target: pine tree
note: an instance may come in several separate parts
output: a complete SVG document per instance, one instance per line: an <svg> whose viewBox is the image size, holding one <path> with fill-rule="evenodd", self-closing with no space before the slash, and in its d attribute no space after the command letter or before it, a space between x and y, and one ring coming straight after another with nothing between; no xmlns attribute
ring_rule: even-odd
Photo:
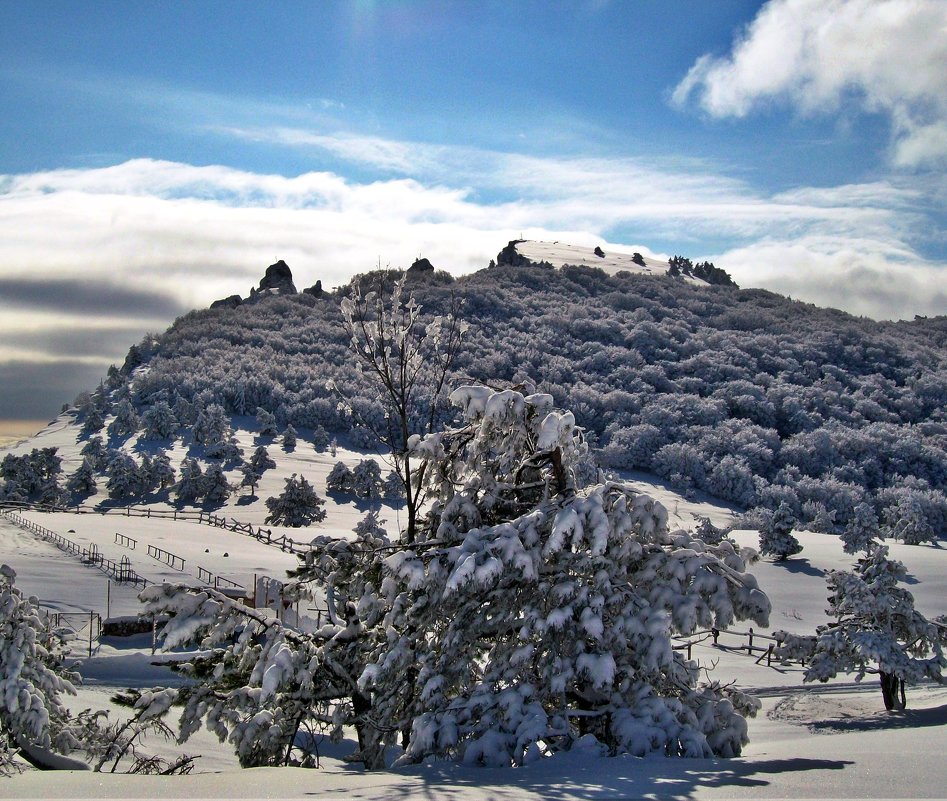
<svg viewBox="0 0 947 801"><path fill-rule="evenodd" d="M913 545L938 541L937 533L929 522L917 497L912 493L904 493L899 499L896 507L889 509L887 515L887 532L892 538L900 540L906 544Z"/></svg>
<svg viewBox="0 0 947 801"><path fill-rule="evenodd" d="M862 502L856 506L841 535L844 553L854 554L860 551L869 551L876 538L880 537L879 522L872 505L868 503Z"/></svg>
<svg viewBox="0 0 947 801"><path fill-rule="evenodd" d="M118 451L110 460L107 466L108 479L107 486L110 497L117 499L128 499L141 497L145 490L142 479L142 475L138 465L132 457Z"/></svg>
<svg viewBox="0 0 947 801"><path fill-rule="evenodd" d="M223 471L222 466L218 463L211 463L203 476L204 498L208 503L216 505L222 504L230 495L232 488L227 479Z"/></svg>
<svg viewBox="0 0 947 801"><path fill-rule="evenodd" d="M802 550L802 546L791 533L795 525L795 520L792 511L787 503L783 502L766 520L760 532L760 553L765 556L770 555L775 557L776 561L783 561Z"/></svg>
<svg viewBox="0 0 947 801"><path fill-rule="evenodd" d="M746 717L760 705L734 687L701 681L702 670L673 649L671 635L748 618L765 626L770 606L730 541L710 546L684 532L668 533L666 509L629 486L615 481L584 486L589 449L571 414L554 410L552 396L465 386L450 395L465 417L462 426L411 440L410 448L432 506L410 539L405 531L393 542L370 514L360 523L353 538L315 537L286 593L290 597L318 597L327 603L330 622L309 636L292 631L211 591L161 585L144 590L148 614L169 613L164 647L196 643L218 649L188 698L182 720L182 740L206 721L235 747L243 764L279 764L288 760L299 726L320 723L339 735L344 725L355 726L360 758L368 768L384 767L384 747L403 737L406 762L437 754L485 764L523 764L546 752L564 751L591 734L612 753L734 756L747 741ZM271 520L283 523L305 481L292 476L282 499L270 499Z"/></svg>
<svg viewBox="0 0 947 801"><path fill-rule="evenodd" d="M242 479L240 485L242 487L248 487L251 496L255 496L256 489L262 477L260 473L254 468L252 464L248 463L241 468Z"/></svg>
<svg viewBox="0 0 947 801"><path fill-rule="evenodd" d="M345 494L349 494L353 491L352 486L353 475L351 469L340 460L333 467L327 476L326 481L326 491L332 493Z"/></svg>
<svg viewBox="0 0 947 801"><path fill-rule="evenodd" d="M297 433L294 427L290 424L288 424L282 435L282 445L284 450L289 451L294 450L297 444Z"/></svg>
<svg viewBox="0 0 947 801"><path fill-rule="evenodd" d="M15 586L16 571L4 563L0 568L0 691L0 773L9 773L13 768L13 752L6 748L8 742L31 753L35 751L67 753L73 745L67 725L69 714L62 701L62 695L75 695L74 683L79 677L67 671L64 664L66 654L65 643L46 623L35 598L26 598Z"/></svg>
<svg viewBox="0 0 947 801"><path fill-rule="evenodd" d="M85 457L82 463L76 471L70 476L65 485L65 489L73 495L79 497L91 496L97 492L96 475L95 470L89 458Z"/></svg>
<svg viewBox="0 0 947 801"><path fill-rule="evenodd" d="M947 662L942 651L947 641L947 616L930 621L915 609L912 593L898 585L907 577L906 567L900 561L889 559L887 546L874 543L866 556L859 558L853 571L832 571L827 578L830 608L828 612L835 620L818 628L815 637L798 637L782 632L775 632L780 645L779 656L806 657L809 661L804 681L827 681L840 673L854 673L856 681L861 681L867 673L879 675L884 704L887 710L904 710L906 703L904 686L926 678L942 683Z"/></svg>
<svg viewBox="0 0 947 801"><path fill-rule="evenodd" d="M179 427L179 423L169 403L164 400L159 400L147 409L142 416L143 438L147 440L156 440L167 439L173 436Z"/></svg>
<svg viewBox="0 0 947 801"><path fill-rule="evenodd" d="M377 499L381 497L381 489L382 481L380 467L374 459L360 460L353 470L351 476L351 492L360 498Z"/></svg>
<svg viewBox="0 0 947 801"><path fill-rule="evenodd" d="M194 502L204 496L204 475L199 463L194 458L184 459L180 469L180 477L176 487L175 497L180 502Z"/></svg>
<svg viewBox="0 0 947 801"><path fill-rule="evenodd" d="M256 411L256 421L259 427L260 436L270 436L275 437L278 433L277 422L275 417L271 412L259 406Z"/></svg>
<svg viewBox="0 0 947 801"><path fill-rule="evenodd" d="M111 436L118 437L126 437L136 432L140 424L140 419L131 402L127 399L123 399L117 405L115 409L115 416L108 427L108 432Z"/></svg>
<svg viewBox="0 0 947 801"><path fill-rule="evenodd" d="M199 410L192 428L192 435L195 442L207 445L212 445L227 441L231 434L230 421L223 407L213 403Z"/></svg>
<svg viewBox="0 0 947 801"><path fill-rule="evenodd" d="M94 469L98 469L105 464L106 449L101 436L91 436L83 446L79 454L87 458Z"/></svg>
<svg viewBox="0 0 947 801"><path fill-rule="evenodd" d="M166 451L159 448L154 457L151 461L150 474L149 478L152 488L165 489L171 486L175 481L175 471L170 462L170 458Z"/></svg>
<svg viewBox="0 0 947 801"><path fill-rule="evenodd" d="M267 499L266 503L269 513L265 519L266 524L280 525L292 527L302 527L324 520L327 512L322 508L325 502L302 475L297 479L295 472L286 482L284 490L280 495Z"/></svg>
<svg viewBox="0 0 947 801"><path fill-rule="evenodd" d="M277 463L270 457L266 448L262 445L259 445L252 455L249 464L255 472L262 475L265 470L275 468Z"/></svg>
<svg viewBox="0 0 947 801"><path fill-rule="evenodd" d="M100 410L96 405L91 405L87 413L85 419L81 428L81 432L86 435L94 434L102 430L105 426L104 418Z"/></svg>

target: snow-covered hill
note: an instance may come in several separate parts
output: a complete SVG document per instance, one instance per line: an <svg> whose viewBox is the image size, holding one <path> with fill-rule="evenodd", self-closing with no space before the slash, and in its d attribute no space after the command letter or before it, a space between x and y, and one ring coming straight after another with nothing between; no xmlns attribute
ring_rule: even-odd
<svg viewBox="0 0 947 801"><path fill-rule="evenodd" d="M601 269L609 275L615 275L622 272L654 276L666 276L670 267L669 262L651 257L646 257L639 253L599 249L603 255L598 255L595 247L586 247L558 242L527 240L514 244L516 253L534 263L545 262L558 269L568 265ZM682 274L680 278L688 283L707 286L708 282L696 277Z"/></svg>

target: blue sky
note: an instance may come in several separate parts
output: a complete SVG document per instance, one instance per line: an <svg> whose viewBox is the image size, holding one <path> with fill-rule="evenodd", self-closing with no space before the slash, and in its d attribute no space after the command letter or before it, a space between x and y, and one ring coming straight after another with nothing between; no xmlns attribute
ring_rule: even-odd
<svg viewBox="0 0 947 801"><path fill-rule="evenodd" d="M225 295L248 292L270 262L286 258L300 284L336 284L379 263L406 267L419 253L458 275L483 266L514 235L607 244L665 256L676 253L714 260L740 282L881 319L947 313L947 81L947 5L941 0L775 0L768 2L437 2L265 3L11 2L0 5L0 377L19 388L0 394L0 418L43 418L90 385L146 331L162 331L176 315Z"/></svg>

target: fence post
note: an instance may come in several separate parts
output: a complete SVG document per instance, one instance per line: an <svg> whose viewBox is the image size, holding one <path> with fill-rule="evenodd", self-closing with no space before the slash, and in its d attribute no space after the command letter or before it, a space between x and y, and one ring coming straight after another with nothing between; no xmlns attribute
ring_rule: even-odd
<svg viewBox="0 0 947 801"><path fill-rule="evenodd" d="M749 627L748 640L748 653L752 654L753 646L753 638L754 632L752 627Z"/></svg>
<svg viewBox="0 0 947 801"><path fill-rule="evenodd" d="M713 643L714 647L718 645L719 631L717 628L712 628L711 633L712 633Z"/></svg>
<svg viewBox="0 0 947 801"><path fill-rule="evenodd" d="M94 619L94 612L90 611L89 636L89 644L88 648L89 654L89 658L91 658L92 654L93 625Z"/></svg>

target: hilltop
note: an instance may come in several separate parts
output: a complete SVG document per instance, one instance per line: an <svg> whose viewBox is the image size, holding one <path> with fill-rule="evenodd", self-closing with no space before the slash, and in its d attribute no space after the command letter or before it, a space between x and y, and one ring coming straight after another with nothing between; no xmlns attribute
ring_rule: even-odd
<svg viewBox="0 0 947 801"><path fill-rule="evenodd" d="M455 300L469 328L451 383L482 382L495 387L529 382L575 413L605 468L651 470L683 491L704 491L745 509L772 509L786 501L798 519L825 531L841 531L859 502L870 501L878 517L892 527L908 513L927 538L947 529L947 317L885 324L793 301L772 293L621 270L612 275L599 268L531 262L502 263L457 280L429 263L402 275L428 316L444 314ZM360 418L382 420L384 410L352 363L338 305L352 290L295 292L287 269L281 272L282 288L263 287L246 302L190 312L162 333L132 347L122 367L112 369L99 389L80 396L70 410L84 442L94 431L88 416L109 416L121 398L129 401L139 421L161 402L174 410L174 439L186 440L199 412L213 405L236 417L254 416L259 407L274 415L278 426L333 436L356 447L375 447L371 435L342 410L329 379L354 403ZM352 279L365 287L388 286L403 273L384 270ZM552 256L553 250L516 243L535 256Z"/></svg>

